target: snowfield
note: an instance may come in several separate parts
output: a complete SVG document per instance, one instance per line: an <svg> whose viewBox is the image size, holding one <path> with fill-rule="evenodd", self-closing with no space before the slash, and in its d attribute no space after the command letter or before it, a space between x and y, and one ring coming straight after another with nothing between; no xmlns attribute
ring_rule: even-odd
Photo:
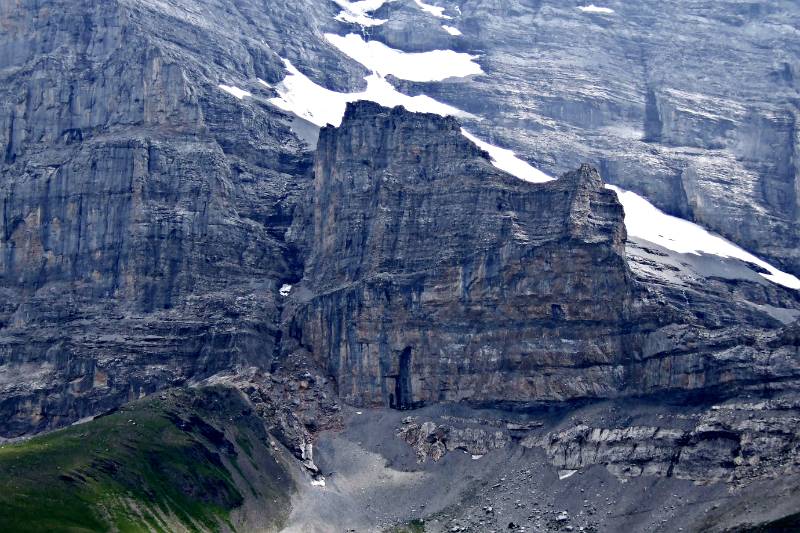
<svg viewBox="0 0 800 533"><path fill-rule="evenodd" d="M479 139L462 128L461 133L479 147L489 153L494 166L525 181L536 183L542 183L555 180L554 178L537 169L521 159L517 157L513 151L495 146Z"/></svg>
<svg viewBox="0 0 800 533"><path fill-rule="evenodd" d="M386 19L376 19L371 17L370 14L392 0L363 0L355 2L350 2L346 0L334 0L336 4L340 6L342 10L334 19L344 22L356 24L365 27L369 27L381 25L385 23Z"/></svg>
<svg viewBox="0 0 800 533"><path fill-rule="evenodd" d="M369 100L387 107L403 106L410 111L432 113L444 116L451 115L461 117L470 117L468 113L423 95L409 96L400 92L379 74L373 74L366 77L367 88L364 92L342 93L329 90L315 83L302 73L287 60L283 59L288 73L285 79L275 87L279 96L271 99L270 102L277 107L290 112L320 127L330 124L338 127L344 114L347 103L362 100Z"/></svg>
<svg viewBox="0 0 800 533"><path fill-rule="evenodd" d="M419 8L435 17L447 20L453 18L444 14L445 8L432 5L424 3L420 0L414 0L416 4Z"/></svg>
<svg viewBox="0 0 800 533"><path fill-rule="evenodd" d="M586 6L579 6L578 9L582 11L587 13L606 14L613 14L614 10L610 8L597 6L593 4Z"/></svg>
<svg viewBox="0 0 800 533"><path fill-rule="evenodd" d="M700 226L684 219L668 215L634 192L626 191L611 185L606 187L616 192L625 210L625 224L628 235L652 242L675 252L687 254L705 254L728 258L734 258L757 265L770 273L761 275L766 279L792 289L800 289L800 279L790 274L781 271L720 236L713 234Z"/></svg>
<svg viewBox="0 0 800 533"><path fill-rule="evenodd" d="M453 77L462 77L483 73L479 64L474 61L478 56L447 50L438 50L416 53L405 52L391 48L378 41L365 41L362 36L354 33L343 36L327 33L325 39L342 52L370 70L383 76L393 75L400 79L419 82L440 81Z"/></svg>
<svg viewBox="0 0 800 533"><path fill-rule="evenodd" d="M230 86L221 84L217 86L222 90L235 97L240 100L245 97L249 97L253 95L247 91L234 86Z"/></svg>

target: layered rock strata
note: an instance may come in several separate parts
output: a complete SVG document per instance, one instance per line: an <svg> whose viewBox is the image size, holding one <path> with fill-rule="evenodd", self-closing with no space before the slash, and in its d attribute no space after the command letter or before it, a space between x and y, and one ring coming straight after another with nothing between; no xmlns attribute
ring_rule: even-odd
<svg viewBox="0 0 800 533"><path fill-rule="evenodd" d="M609 394L621 386L624 325L632 285L624 254L623 210L612 192L605 189L597 172L585 166L549 184L528 184L493 168L486 154L461 135L458 121L360 102L349 106L341 128L323 128L316 157L310 250L304 286L314 293L309 302L301 303L293 321L302 341L337 380L340 396L351 403L409 408L426 402L466 399L491 402L564 399Z"/></svg>
<svg viewBox="0 0 800 533"><path fill-rule="evenodd" d="M358 102L349 106L341 126L322 129L315 162L315 178L305 212L291 229L309 252L304 279L290 305L289 332L295 342L308 348L336 381L341 397L352 404L409 408L432 402L467 400L474 403L531 403L665 393L725 398L747 389L793 390L800 375L791 316L799 304L796 292L770 284L753 271L746 275L702 274L700 259L673 257L643 243L626 247L622 208L594 169L586 166L543 185L524 182L495 169L483 152L462 136L456 120ZM729 268L748 271L754 267L739 262Z"/></svg>

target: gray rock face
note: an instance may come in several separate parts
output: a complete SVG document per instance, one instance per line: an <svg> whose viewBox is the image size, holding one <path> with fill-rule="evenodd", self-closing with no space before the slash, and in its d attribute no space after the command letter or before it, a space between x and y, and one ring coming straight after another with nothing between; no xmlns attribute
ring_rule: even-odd
<svg viewBox="0 0 800 533"><path fill-rule="evenodd" d="M325 44L323 31L343 31L334 2L147 0L22 1L0 7L0 437L16 437L65 425L172 384L225 382L241 388L280 441L314 471L313 433L339 424L337 396L351 404L411 408L426 403L466 401L505 407L579 400L718 402L748 394L786 402L711 410L686 424L593 419L562 426L480 427L451 420L409 423L402 435L423 460L461 449L479 455L532 435L556 468L577 469L600 463L622 478L649 474L704 481L736 481L797 471L796 399L800 377L799 295L765 281L751 264L676 254L625 236L622 208L588 160L612 182L641 192L670 212L696 219L797 272L796 82L795 6L787 1L755 6L739 2L639 4L612 2L616 15L586 14L564 3L479 0L445 4L464 37L453 38L410 2L387 3L378 15L391 20L370 34L408 51L444 47L479 53L486 76L421 85L392 83L426 92L486 118L468 127L500 144L511 146L554 175L571 169L556 182L534 186L494 169L486 154L462 136L456 120L362 103L350 106L341 128L323 128L316 154L299 137L298 121L268 103L285 72L281 58L288 58L316 82L340 91L359 89L366 71ZM239 100L219 85L239 87L251 94ZM733 80L732 58L748 72ZM658 408L669 416L679 412L673 405Z"/></svg>
<svg viewBox="0 0 800 533"><path fill-rule="evenodd" d="M594 464L603 464L615 475L623 479L644 475L668 476L702 482L726 481L743 484L760 477L777 477L797 472L800 466L796 459L800 439L796 430L798 412L796 399L783 397L765 401L730 402L694 415L674 415L664 420L660 426L632 426L617 428L598 428L581 424L567 429L550 433L541 438L527 438L521 443L526 447L542 446L553 464L562 469L582 469Z"/></svg>
<svg viewBox="0 0 800 533"><path fill-rule="evenodd" d="M438 2L452 19L445 22L464 32L453 43L457 50L479 54L485 75L439 83L405 84L407 91L431 95L489 120L472 122L469 128L512 148L555 177L587 161L597 167L608 182L643 194L664 210L697 221L791 271L800 272L798 216L798 69L800 54L796 32L800 9L792 0L768 2L705 1L688 4L676 1L638 3L610 0L593 4L614 10L610 13L584 12L577 8L591 2L467 0ZM407 37L408 27L422 26L433 18L417 9L416 15L402 2L388 4L382 16L391 22L373 31L374 38L401 49L418 50L420 37ZM431 47L439 47L443 32L430 29Z"/></svg>
<svg viewBox="0 0 800 533"><path fill-rule="evenodd" d="M297 276L292 252L282 240L310 164L310 158L285 122L284 116L262 102L269 90L240 101L219 89L216 84L256 75L274 80L282 70L279 58L267 45L251 42L241 46L220 38L215 29L180 8L145 2L25 2L0 6L4 28L0 41L0 141L4 157L0 172L0 406L0 436L11 437L62 425L115 406L165 386L202 377L240 365L268 366L277 347L280 282ZM213 33L215 40L196 38Z"/></svg>
<svg viewBox="0 0 800 533"><path fill-rule="evenodd" d="M337 380L340 396L353 403L407 408L424 402L465 399L476 401L535 401L602 395L619 388L622 325L629 302L630 278L624 256L622 210L614 194L604 188L598 173L586 166L548 184L528 184L494 169L483 152L461 135L459 124L453 119L386 109L370 103L350 104L341 127L322 129L315 163L311 255L307 261L305 288L315 293L310 302L300 304L294 321L304 343Z"/></svg>
<svg viewBox="0 0 800 533"><path fill-rule="evenodd" d="M468 453L477 458L493 450L506 447L510 441L509 433L503 430L481 427L477 423L467 427L458 427L457 425L445 424L438 425L432 421L419 422L413 417L407 417L396 435L415 449L418 463L425 463L429 458L435 461L439 461L449 452L460 450Z"/></svg>
<svg viewBox="0 0 800 533"><path fill-rule="evenodd" d="M697 259L681 258L634 242L625 247L621 208L595 171L586 166L553 182L534 186L493 169L482 152L460 135L456 121L360 102L349 106L341 127L322 129L315 164L315 179L306 212L292 229L294 235L307 235L306 276L287 314L292 341L307 348L337 381L340 396L352 404L408 408L431 402L467 400L474 403L528 403L659 394L686 394L724 398L741 391L768 387L774 390L794 390L800 371L790 324L798 308L797 294L764 281L743 262L718 263L716 276Z"/></svg>

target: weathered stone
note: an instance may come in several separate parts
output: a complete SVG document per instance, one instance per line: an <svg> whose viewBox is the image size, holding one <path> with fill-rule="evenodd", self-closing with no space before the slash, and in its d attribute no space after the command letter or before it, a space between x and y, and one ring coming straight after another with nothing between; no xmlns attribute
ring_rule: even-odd
<svg viewBox="0 0 800 533"><path fill-rule="evenodd" d="M310 250L304 286L316 295L299 306L294 319L300 339L337 380L339 394L351 403L406 408L433 401L469 399L475 401L531 401L607 395L621 386L622 327L630 296L630 277L625 261L622 209L614 194L604 188L598 173L587 166L547 184L530 184L493 169L486 155L463 136L455 119L386 109L363 101L348 107L342 126L321 130L316 160Z"/></svg>

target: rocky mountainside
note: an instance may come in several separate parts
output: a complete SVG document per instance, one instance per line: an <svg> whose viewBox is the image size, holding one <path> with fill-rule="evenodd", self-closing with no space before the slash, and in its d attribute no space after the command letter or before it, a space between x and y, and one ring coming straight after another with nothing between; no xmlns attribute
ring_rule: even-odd
<svg viewBox="0 0 800 533"><path fill-rule="evenodd" d="M630 278L624 257L623 213L614 193L604 188L598 173L587 166L547 184L530 184L493 169L486 154L462 135L457 120L384 108L370 103L348 105L341 128L323 128L316 153L310 255L302 288L315 295L292 317L301 339L336 379L340 396L350 403L406 408L433 401L469 399L475 401L525 401L593 396L613 388L615 365L622 354L622 326L630 298Z"/></svg>
<svg viewBox="0 0 800 533"><path fill-rule="evenodd" d="M797 7L793 2L671 2L596 5L530 0L369 1L24 0L0 4L0 439L0 466L13 497L0 500L0 522L21 515L102 530L132 521L146 528L315 531L407 527L435 531L538 530L738 530L797 522L800 362L797 170ZM190 465L130 499L142 462L172 450L177 438L206 478L193 479ZM42 504L41 517L23 503L62 497L77 513ZM29 441L31 437L135 403L119 413ZM144 438L132 422L143 411L158 431ZM255 440L256 460L237 439L244 432ZM98 448L86 456L74 441L86 436ZM101 444L112 433L120 439L104 456ZM38 471L43 463L73 472ZM278 460L281 468L250 470Z"/></svg>
<svg viewBox="0 0 800 533"><path fill-rule="evenodd" d="M439 1L448 20L437 19L408 2L389 2L375 15L390 22L370 29L374 38L400 49L414 51L447 48L479 54L485 75L463 80L407 85L406 90L428 94L476 115L493 119L471 126L530 158L551 174L558 175L586 161L596 165L610 182L644 194L664 210L699 222L798 273L798 104L800 52L797 30L800 14L796 1L627 2L612 0L595 3L536 0ZM440 29L440 24L456 26L463 35L451 36ZM427 31L411 31L423 25Z"/></svg>
<svg viewBox="0 0 800 533"><path fill-rule="evenodd" d="M188 379L247 364L268 365L276 349L279 286L295 276L294 254L282 240L297 198L310 171L311 160L280 114L258 103L245 107L234 97L216 88L231 68L272 79L280 62L265 44L251 50L226 40L201 39L204 48L196 48L198 27L183 25L175 17L139 2L30 2L3 6L2 103L0 143L6 149L0 184L0 283L2 294L0 353L1 435L10 436L56 427Z"/></svg>
<svg viewBox="0 0 800 533"><path fill-rule="evenodd" d="M305 279L295 290L297 305L289 329L300 345L307 347L336 380L340 396L351 404L408 408L435 401L510 402L531 403L687 391L725 396L735 388L797 380L800 371L794 346L776 319L757 304L796 309L800 304L796 292L758 282L714 280L700 286L638 275L627 266L622 205L588 165L548 183L530 184L495 170L485 153L463 136L456 120L363 103L349 104L340 128L326 127L320 133L308 216L292 232L309 236ZM737 301L729 301L732 290L743 293Z"/></svg>

